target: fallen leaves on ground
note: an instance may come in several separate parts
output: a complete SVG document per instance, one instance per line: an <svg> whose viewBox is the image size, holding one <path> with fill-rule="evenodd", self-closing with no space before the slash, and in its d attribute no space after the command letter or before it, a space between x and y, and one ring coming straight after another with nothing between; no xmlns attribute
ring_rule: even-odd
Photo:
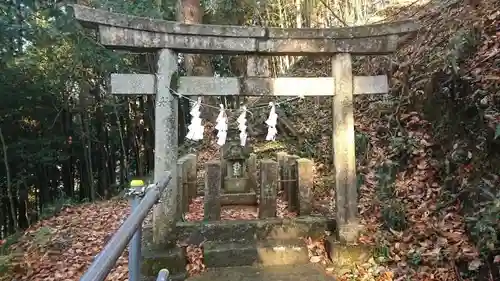
<svg viewBox="0 0 500 281"><path fill-rule="evenodd" d="M251 220L258 219L258 206L237 206L233 205L231 206L221 206L221 220ZM200 196L193 198L189 206L189 212L185 214L186 221L202 221L204 217L204 196ZM282 218L292 218L297 216L297 212L292 212L288 210L288 205L286 201L279 198L276 200L277 217Z"/></svg>
<svg viewBox="0 0 500 281"><path fill-rule="evenodd" d="M199 245L188 245L186 248L186 253L187 261L186 270L188 274L188 276L191 276L199 274L203 272L206 268L206 267L203 262L203 251L201 246Z"/></svg>
<svg viewBox="0 0 500 281"><path fill-rule="evenodd" d="M324 239L318 239L314 240L310 237L308 237L304 239L306 243L310 260L311 263L319 263L323 265L329 264L328 259L328 255L325 248L325 243Z"/></svg>
<svg viewBox="0 0 500 281"><path fill-rule="evenodd" d="M371 160L367 167L361 169L366 171L364 184L360 187L360 210L367 232L359 238L361 243L374 244L378 247L383 247L387 249L384 258L384 263L388 264L396 279L404 276L413 280L456 280L454 264L456 260L466 259L476 264L478 258L478 252L469 240L466 234L464 220L460 214L457 206L448 206L441 209L437 208L443 189L438 183L436 162L429 148L432 143L432 137L429 133L429 123L422 118L417 112L401 116L401 124L405 127L409 138L413 138L409 162L406 168L397 174L395 184L395 197L402 200L408 225L403 231L387 230L382 226L381 203L377 198L377 190L378 181L375 174L375 169L378 164L386 162L391 151L373 128L366 127L362 128L370 137L372 148ZM370 122L366 120L359 120L374 126L378 126L377 122Z"/></svg>
<svg viewBox="0 0 500 281"><path fill-rule="evenodd" d="M12 272L10 276L4 276L10 280L34 280L55 281L78 280L120 225L128 215L130 209L127 201L123 200L118 201L114 200L64 208L57 216L41 221L27 230L18 242L9 249L13 252ZM114 268L106 280L127 280L128 269L127 250L118 260Z"/></svg>
<svg viewBox="0 0 500 281"><path fill-rule="evenodd" d="M278 198L277 201L277 217L280 218L293 218L297 217L297 212L290 211L288 208L288 203L287 201L280 198Z"/></svg>

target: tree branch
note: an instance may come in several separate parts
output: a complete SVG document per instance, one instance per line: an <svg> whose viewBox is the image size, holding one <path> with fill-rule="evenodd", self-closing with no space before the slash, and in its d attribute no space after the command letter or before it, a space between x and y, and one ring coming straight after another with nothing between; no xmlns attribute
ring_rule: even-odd
<svg viewBox="0 0 500 281"><path fill-rule="evenodd" d="M0 141L2 146L2 150L4 155L4 163L6 172L7 182L7 193L9 201L11 214L13 223L16 230L17 231L19 230L19 226L17 220L16 212L14 204L14 200L13 196L11 178L8 161L7 150L8 150L5 141L1 128L0 129Z"/></svg>
<svg viewBox="0 0 500 281"><path fill-rule="evenodd" d="M334 17L346 27L349 25L343 20L334 12L332 8L327 5L324 0L320 0L321 3L331 12Z"/></svg>

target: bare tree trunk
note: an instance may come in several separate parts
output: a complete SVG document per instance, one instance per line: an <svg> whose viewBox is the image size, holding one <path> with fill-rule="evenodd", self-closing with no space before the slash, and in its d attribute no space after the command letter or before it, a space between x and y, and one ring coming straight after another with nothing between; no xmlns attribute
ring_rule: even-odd
<svg viewBox="0 0 500 281"><path fill-rule="evenodd" d="M88 176L90 196L90 201L95 201L96 197L96 193L95 188L93 175L92 160L90 128L89 124L90 120L88 116L87 108L90 101L90 86L87 81L83 81L80 86L81 87L80 92L79 100L80 112L80 119L82 127L82 135L81 139L82 141L84 161Z"/></svg>
<svg viewBox="0 0 500 281"><path fill-rule="evenodd" d="M117 110L115 105L114 108L114 113L116 117L116 121L119 134L120 138L121 155L120 162L120 184L123 185L125 184L127 179L129 175L128 169L127 150L125 146L124 135L122 128L126 128L127 124L124 120L123 116L120 116ZM118 98L114 98L115 103L116 105L117 99Z"/></svg>
<svg viewBox="0 0 500 281"><path fill-rule="evenodd" d="M296 27L298 28L302 28L302 0L297 0L295 1L296 15Z"/></svg>
<svg viewBox="0 0 500 281"><path fill-rule="evenodd" d="M200 76L213 76L213 71L209 55L191 54L185 54L184 57L184 65L187 73L187 75ZM177 13L178 17L178 21L191 24L202 23L202 20L204 12L201 6L200 0L178 0L178 9ZM205 110L208 108L202 108L202 114L203 118L214 118ZM216 98L214 97L203 97L202 102L207 103L211 103L209 99L216 100Z"/></svg>
<svg viewBox="0 0 500 281"><path fill-rule="evenodd" d="M14 202L12 187L11 176L8 161L7 148L1 127L0 129L0 141L1 143L4 156L3 158L6 172L7 182L7 194L10 206L10 209L14 227L17 231L19 228L16 213Z"/></svg>

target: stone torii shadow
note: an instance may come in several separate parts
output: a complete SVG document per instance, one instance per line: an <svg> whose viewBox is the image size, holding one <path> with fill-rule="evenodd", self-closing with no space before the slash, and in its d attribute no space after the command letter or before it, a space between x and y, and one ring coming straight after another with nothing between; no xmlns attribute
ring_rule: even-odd
<svg viewBox="0 0 500 281"><path fill-rule="evenodd" d="M127 95L145 94L156 95L155 115L155 165L154 172L155 182L164 171L171 171L174 176L177 172L178 126L178 103L173 91L185 96L332 96L334 161L336 185L335 195L337 234L341 241L355 242L359 234L358 209L358 197L356 179L353 108L353 95L380 94L389 92L388 78L384 75L376 76L354 76L352 69L352 55L385 55L397 51L399 36L418 31L419 26L412 21L408 21L343 28L317 29L289 29L265 27L254 27L188 24L139 17L98 10L78 5L72 5L74 17L84 25L99 30L99 43L110 48L141 52L149 51L158 53L157 74L112 74L111 79L112 94ZM244 78L236 77L177 77L177 53L199 53L248 55L257 63L264 61L266 56L299 55L330 55L332 59L332 77L312 78L268 78L255 73ZM154 242L160 244L175 225L179 189L177 180L175 176L164 195L162 203L154 208Z"/></svg>

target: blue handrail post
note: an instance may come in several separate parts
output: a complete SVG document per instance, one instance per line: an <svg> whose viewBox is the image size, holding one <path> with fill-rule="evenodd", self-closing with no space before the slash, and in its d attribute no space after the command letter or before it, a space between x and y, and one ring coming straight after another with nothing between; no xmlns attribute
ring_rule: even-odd
<svg viewBox="0 0 500 281"><path fill-rule="evenodd" d="M143 196L135 210L131 213L112 237L101 252L94 260L88 269L81 278L80 281L103 281L112 269L116 262L131 240L138 228L142 227L142 223L148 214L149 210L157 203L161 195L171 180L172 177L169 171L165 171L164 174L159 181L154 184L149 185L141 190Z"/></svg>
<svg viewBox="0 0 500 281"><path fill-rule="evenodd" d="M141 224L137 229L129 244L128 266L129 268L129 281L140 281L141 275L140 268L141 252L142 228ZM143 196L146 185L143 180L132 180L130 184L131 206L131 213L135 211L139 205Z"/></svg>
<svg viewBox="0 0 500 281"><path fill-rule="evenodd" d="M161 269L158 274L156 281L167 281L169 278L169 271L166 269Z"/></svg>

